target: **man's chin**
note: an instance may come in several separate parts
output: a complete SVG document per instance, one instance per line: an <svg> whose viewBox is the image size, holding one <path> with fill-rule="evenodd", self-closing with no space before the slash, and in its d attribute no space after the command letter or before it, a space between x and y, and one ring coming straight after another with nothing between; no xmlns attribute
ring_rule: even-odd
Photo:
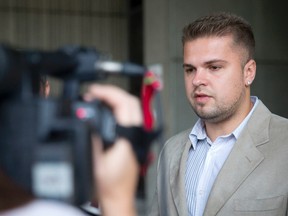
<svg viewBox="0 0 288 216"><path fill-rule="evenodd" d="M215 113L209 112L206 111L205 113L202 109L201 111L195 111L196 115L202 120L206 122L209 122L214 123L220 121L221 121L221 117Z"/></svg>

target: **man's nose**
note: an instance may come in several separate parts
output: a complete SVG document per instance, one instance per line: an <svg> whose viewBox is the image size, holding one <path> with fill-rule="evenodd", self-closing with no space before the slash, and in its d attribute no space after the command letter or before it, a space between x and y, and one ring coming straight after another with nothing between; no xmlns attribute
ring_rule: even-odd
<svg viewBox="0 0 288 216"><path fill-rule="evenodd" d="M193 78L192 82L194 86L206 85L207 83L207 76L205 70L201 69L198 69L198 71L197 69Z"/></svg>

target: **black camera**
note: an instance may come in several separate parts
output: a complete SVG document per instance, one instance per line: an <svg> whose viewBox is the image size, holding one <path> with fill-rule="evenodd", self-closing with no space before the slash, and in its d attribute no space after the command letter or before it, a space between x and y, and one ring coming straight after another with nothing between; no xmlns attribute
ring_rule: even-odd
<svg viewBox="0 0 288 216"><path fill-rule="evenodd" d="M113 143L117 135L115 130L116 122L109 108L98 101L89 103L82 101L79 97L79 88L81 83L104 79L111 74L143 77L146 71L145 67L130 63L122 63L110 61L108 57L94 49L72 46L64 47L55 51L24 50L12 48L6 45L0 45L0 168L15 182L38 197L60 200L74 204L80 205L90 199L93 191L92 185L91 144L91 131L97 132L103 140L105 148ZM61 96L56 98L44 98L39 95L40 85L39 78L44 75L48 75L63 80L63 90Z"/></svg>

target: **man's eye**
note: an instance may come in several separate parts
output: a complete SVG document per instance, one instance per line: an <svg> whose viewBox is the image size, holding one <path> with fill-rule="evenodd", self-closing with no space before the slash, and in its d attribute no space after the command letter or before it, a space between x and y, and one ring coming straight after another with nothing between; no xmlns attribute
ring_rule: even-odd
<svg viewBox="0 0 288 216"><path fill-rule="evenodd" d="M221 66L215 66L213 65L208 68L211 69L209 70L216 71L222 68Z"/></svg>
<svg viewBox="0 0 288 216"><path fill-rule="evenodd" d="M187 73L191 73L195 70L192 68L186 68L185 71Z"/></svg>

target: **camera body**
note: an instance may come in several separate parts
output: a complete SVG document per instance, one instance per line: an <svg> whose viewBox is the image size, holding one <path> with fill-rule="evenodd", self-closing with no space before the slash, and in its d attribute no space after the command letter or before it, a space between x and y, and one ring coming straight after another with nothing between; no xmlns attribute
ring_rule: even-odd
<svg viewBox="0 0 288 216"><path fill-rule="evenodd" d="M85 102L79 97L79 88L81 83L95 81L106 78L110 74L134 76L143 76L146 71L144 67L128 63L118 63L112 62L105 56L94 49L70 46L51 52L45 52L37 50L17 50L3 44L0 48L0 169L17 184L37 197L60 200L77 205L81 205L92 198L93 186L92 152L91 147L91 133L96 133L102 138L105 148L110 147L117 136L116 131L116 122L110 109L99 101ZM60 98L44 98L39 95L40 85L39 79L41 75L48 75L63 80L63 90Z"/></svg>

